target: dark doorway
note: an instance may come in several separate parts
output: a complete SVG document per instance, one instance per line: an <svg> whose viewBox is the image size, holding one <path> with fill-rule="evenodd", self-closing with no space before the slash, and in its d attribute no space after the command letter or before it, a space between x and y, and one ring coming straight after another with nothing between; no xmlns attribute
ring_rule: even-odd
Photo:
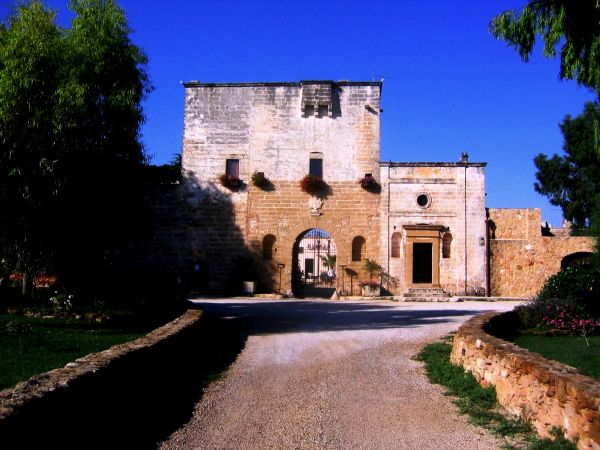
<svg viewBox="0 0 600 450"><path fill-rule="evenodd" d="M578 264L583 263L591 262L593 258L593 253L589 252L578 252L565 256L561 261L561 269L573 266Z"/></svg>
<svg viewBox="0 0 600 450"><path fill-rule="evenodd" d="M425 283L430 284L432 283L432 255L433 243L413 243L413 284Z"/></svg>

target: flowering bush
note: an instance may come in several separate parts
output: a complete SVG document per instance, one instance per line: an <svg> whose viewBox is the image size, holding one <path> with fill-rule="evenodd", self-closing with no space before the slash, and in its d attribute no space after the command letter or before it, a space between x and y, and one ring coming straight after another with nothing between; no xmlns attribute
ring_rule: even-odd
<svg viewBox="0 0 600 450"><path fill-rule="evenodd" d="M65 313L71 311L73 307L73 300L74 296L71 294L58 294L50 298L50 301L54 308L56 312L60 312Z"/></svg>
<svg viewBox="0 0 600 450"><path fill-rule="evenodd" d="M366 176L358 180L359 185L364 189L370 192L378 193L382 190L380 185L375 178L371 175L364 175Z"/></svg>
<svg viewBox="0 0 600 450"><path fill-rule="evenodd" d="M219 176L219 179L222 185L227 188L234 190L240 188L243 184L242 180L236 177L230 175L224 174L223 174Z"/></svg>
<svg viewBox="0 0 600 450"><path fill-rule="evenodd" d="M595 297L600 290L600 273L590 264L585 263L569 267L550 277L536 298L528 304L520 306L516 310L523 328L540 328L554 330L568 334L579 334L587 340L588 336L600 331L600 304Z"/></svg>
<svg viewBox="0 0 600 450"><path fill-rule="evenodd" d="M542 317L542 321L546 326L571 334L578 334L584 337L589 347L589 343L587 337L600 330L600 320L595 319L585 312L582 307L574 304L562 304L558 301L546 304L545 311Z"/></svg>
<svg viewBox="0 0 600 450"><path fill-rule="evenodd" d="M315 195L317 196L325 194L327 192L328 186L326 182L320 177L315 175L307 174L300 182L300 186L301 190L311 195Z"/></svg>

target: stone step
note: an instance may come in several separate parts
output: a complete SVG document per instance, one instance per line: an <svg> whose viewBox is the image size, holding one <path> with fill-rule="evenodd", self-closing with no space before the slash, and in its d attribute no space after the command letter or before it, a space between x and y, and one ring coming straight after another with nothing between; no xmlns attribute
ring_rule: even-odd
<svg viewBox="0 0 600 450"><path fill-rule="evenodd" d="M444 292L442 288L409 288L407 292L402 295L407 298L430 298L441 297L443 298L451 296L449 294Z"/></svg>
<svg viewBox="0 0 600 450"><path fill-rule="evenodd" d="M411 302L450 302L452 297L446 296L423 297L422 296L408 297L405 295L402 299L402 301Z"/></svg>

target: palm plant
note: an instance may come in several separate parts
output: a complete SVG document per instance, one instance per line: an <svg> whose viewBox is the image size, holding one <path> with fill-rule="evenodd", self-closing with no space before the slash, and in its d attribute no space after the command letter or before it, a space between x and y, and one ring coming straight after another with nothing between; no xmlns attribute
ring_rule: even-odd
<svg viewBox="0 0 600 450"><path fill-rule="evenodd" d="M325 266L329 268L334 269L336 265L336 255L321 255L321 258Z"/></svg>

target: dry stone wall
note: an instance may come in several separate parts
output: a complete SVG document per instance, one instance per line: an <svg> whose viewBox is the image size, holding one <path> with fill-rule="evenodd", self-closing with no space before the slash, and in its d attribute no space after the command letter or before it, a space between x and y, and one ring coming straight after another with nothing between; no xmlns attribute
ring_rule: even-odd
<svg viewBox="0 0 600 450"><path fill-rule="evenodd" d="M539 355L520 348L514 344L490 335L483 328L494 320L503 320L495 313L487 313L470 319L459 329L454 339L451 359L454 364L461 365L468 371L472 373L482 386L495 385L499 403L511 413L530 421L540 435L547 436L553 427L561 427L569 439L576 440L579 450L600 449L600 381L581 375L576 369L557 362L547 360Z"/></svg>
<svg viewBox="0 0 600 450"><path fill-rule="evenodd" d="M159 419L164 422L158 425L167 427L174 413L154 410L154 408L168 408L172 402L193 394L188 386L197 386L198 379L190 380L188 374L193 374L194 358L189 355L190 342L197 342L202 311L191 309L177 319L134 341L114 346L104 351L87 355L60 368L35 376L13 387L0 392L0 440L4 448L40 448L44 447L71 448L106 448L126 446L145 446L144 437L136 434L148 427L157 426L152 420Z"/></svg>
<svg viewBox="0 0 600 450"><path fill-rule="evenodd" d="M592 252L594 248L594 239L589 237L542 236L541 229L541 210L533 209L489 209L490 245L490 278L491 296L520 297L533 297L539 292L548 278L552 275L560 271L562 259L571 254L579 252Z"/></svg>

